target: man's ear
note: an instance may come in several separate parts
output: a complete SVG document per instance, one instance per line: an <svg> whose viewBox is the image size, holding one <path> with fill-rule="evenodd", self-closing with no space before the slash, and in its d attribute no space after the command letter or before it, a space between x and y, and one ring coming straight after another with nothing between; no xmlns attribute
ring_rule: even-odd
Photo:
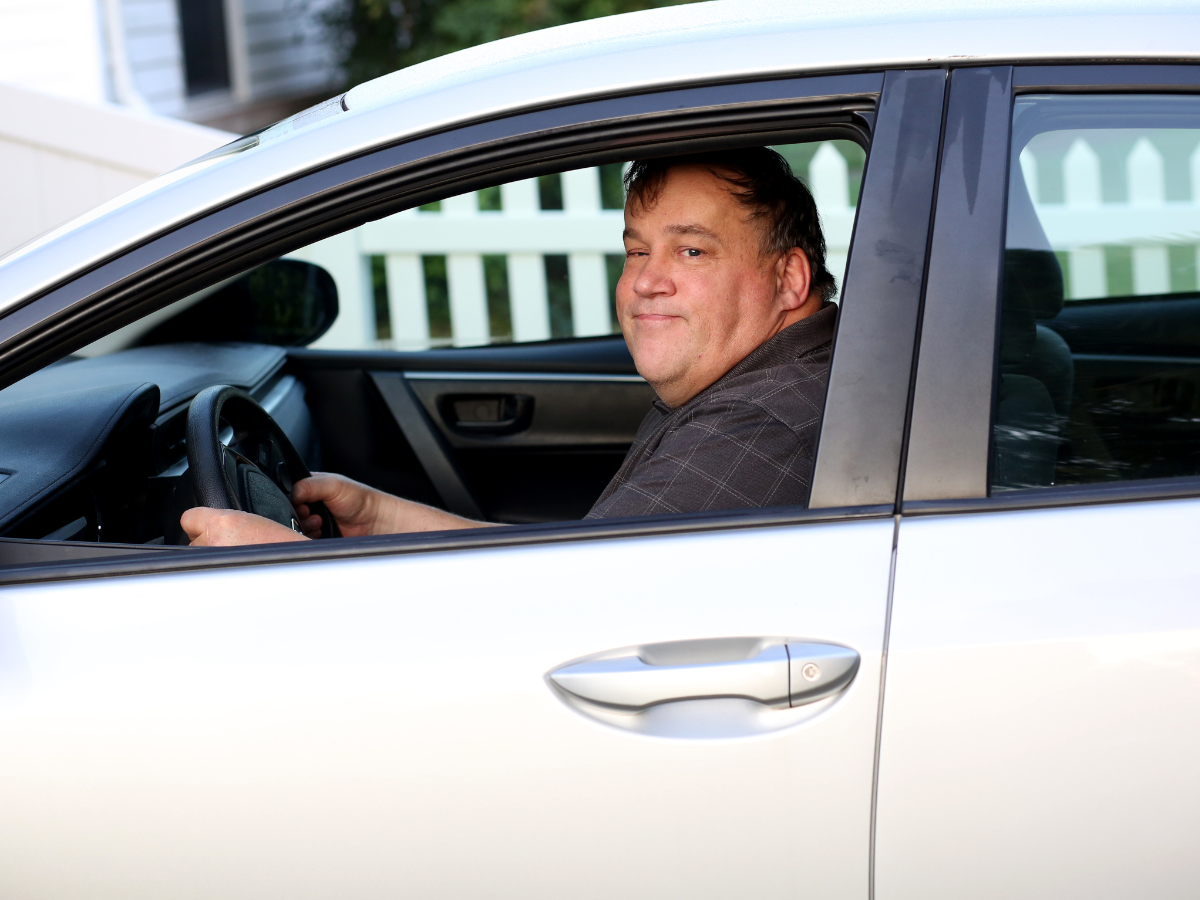
<svg viewBox="0 0 1200 900"><path fill-rule="evenodd" d="M782 254L776 262L777 297L783 310L790 311L800 308L808 299L812 281L812 270L807 254L800 248L794 247Z"/></svg>

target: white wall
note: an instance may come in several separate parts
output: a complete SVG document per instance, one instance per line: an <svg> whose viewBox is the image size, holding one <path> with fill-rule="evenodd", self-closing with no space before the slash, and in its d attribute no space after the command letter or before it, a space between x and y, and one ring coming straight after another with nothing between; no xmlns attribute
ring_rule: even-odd
<svg viewBox="0 0 1200 900"><path fill-rule="evenodd" d="M107 98L100 24L97 0L0 0L0 82L30 87L58 95L85 101L100 102ZM4 118L11 115L6 109Z"/></svg>
<svg viewBox="0 0 1200 900"><path fill-rule="evenodd" d="M187 97L184 61L176 0L119 0L126 54L135 87L150 109L161 114L176 116L219 113L222 108L266 98L317 91L334 81L333 55L317 19L321 3L298 4L295 0L225 0L227 39L231 81L229 90L193 98Z"/></svg>
<svg viewBox="0 0 1200 900"><path fill-rule="evenodd" d="M180 115L184 113L187 103L183 55L175 0L121 0L118 6L122 20L125 52L135 88L150 109L163 115Z"/></svg>
<svg viewBox="0 0 1200 900"><path fill-rule="evenodd" d="M303 6L293 0L226 0L227 12L240 5L243 15L250 92L255 99L287 94L299 94L319 90L333 81L335 75L332 51L316 18L324 3L310 3Z"/></svg>
<svg viewBox="0 0 1200 900"><path fill-rule="evenodd" d="M170 116L207 118L249 102L281 96L319 93L336 78L333 53L317 17L328 0L300 3L295 0L225 0L232 89L197 98L188 98L176 0L0 0L0 81L87 102L118 101Z"/></svg>
<svg viewBox="0 0 1200 900"><path fill-rule="evenodd" d="M115 105L74 101L9 85L0 85L0 173L0 255L146 180L178 166L235 138L231 134L179 121L133 112Z"/></svg>

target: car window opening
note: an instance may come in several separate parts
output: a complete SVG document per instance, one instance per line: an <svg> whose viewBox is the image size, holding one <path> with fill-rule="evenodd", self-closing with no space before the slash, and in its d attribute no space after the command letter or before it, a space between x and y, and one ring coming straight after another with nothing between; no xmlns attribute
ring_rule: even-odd
<svg viewBox="0 0 1200 900"><path fill-rule="evenodd" d="M750 221L755 209L738 199L724 213L694 204L697 187L710 190L706 203L748 188L745 173L713 181L722 153L666 170L667 189L641 205L672 220L660 236L633 248L621 242L630 163L578 169L488 187L394 214L300 249L200 291L126 326L0 393L0 415L52 391L69 407L75 403L106 412L105 425L90 424L102 448L69 477L69 489L37 493L28 508L0 509L0 528L5 536L48 541L186 544L178 516L205 503L205 486L191 483L188 440L213 442L229 489L226 506L270 514L274 525L311 534L319 510L297 498L294 486L312 471L339 471L363 486L428 507L414 522L389 522L398 531L464 525L516 524L805 504L836 310L865 159L862 147L842 139L775 146L763 156L800 184L811 210L786 227L808 229L816 236L785 278L822 279L804 316L780 312L766 337L729 333L727 357L699 375L670 372L671 360L654 362L656 336L650 333L639 365L623 337L620 286L632 264L646 269L625 313L651 330L685 321L687 291L714 290L713 268L729 264L709 228L679 227L670 216L727 215L724 227ZM756 465L741 463L740 431L764 424L740 420L754 404L752 385L780 353L812 355L795 382L816 379L819 389L788 388L794 397L766 416L774 438L759 440ZM187 417L198 388L207 384L235 387L229 421L204 434ZM727 394L737 409L725 419L702 407L671 420L672 413L730 375L749 395ZM260 405L279 430L257 426L247 403ZM133 378L158 389L123 395L118 386ZM30 465L14 446L13 484ZM347 519L346 536L369 533ZM682 494L671 485L696 480ZM640 440L641 457L626 458Z"/></svg>

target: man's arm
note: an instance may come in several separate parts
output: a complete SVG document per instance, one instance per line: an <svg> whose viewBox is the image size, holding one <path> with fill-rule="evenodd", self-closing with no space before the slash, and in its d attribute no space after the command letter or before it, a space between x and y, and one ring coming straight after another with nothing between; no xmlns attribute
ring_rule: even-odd
<svg viewBox="0 0 1200 900"><path fill-rule="evenodd" d="M736 399L698 409L691 417L668 430L659 443L631 472L628 481L590 511L588 519L807 504L810 489L819 422L794 430L756 401Z"/></svg>
<svg viewBox="0 0 1200 900"><path fill-rule="evenodd" d="M295 541L319 537L321 525L320 517L312 513L309 504L323 502L336 521L343 536L350 537L378 534L449 530L484 527L490 524L467 519L436 508L390 495L336 474L316 473L294 485L292 497L304 534L300 534L282 525L249 513L200 507L186 511L181 518L181 526L188 535L192 546L224 546Z"/></svg>

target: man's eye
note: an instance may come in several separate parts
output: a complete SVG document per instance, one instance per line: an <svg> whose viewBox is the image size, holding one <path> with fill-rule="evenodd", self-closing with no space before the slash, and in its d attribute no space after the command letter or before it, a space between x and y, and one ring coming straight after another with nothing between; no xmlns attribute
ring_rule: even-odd
<svg viewBox="0 0 1200 900"><path fill-rule="evenodd" d="M697 258L704 254L702 250L695 248L685 248L685 254L690 258Z"/></svg>

